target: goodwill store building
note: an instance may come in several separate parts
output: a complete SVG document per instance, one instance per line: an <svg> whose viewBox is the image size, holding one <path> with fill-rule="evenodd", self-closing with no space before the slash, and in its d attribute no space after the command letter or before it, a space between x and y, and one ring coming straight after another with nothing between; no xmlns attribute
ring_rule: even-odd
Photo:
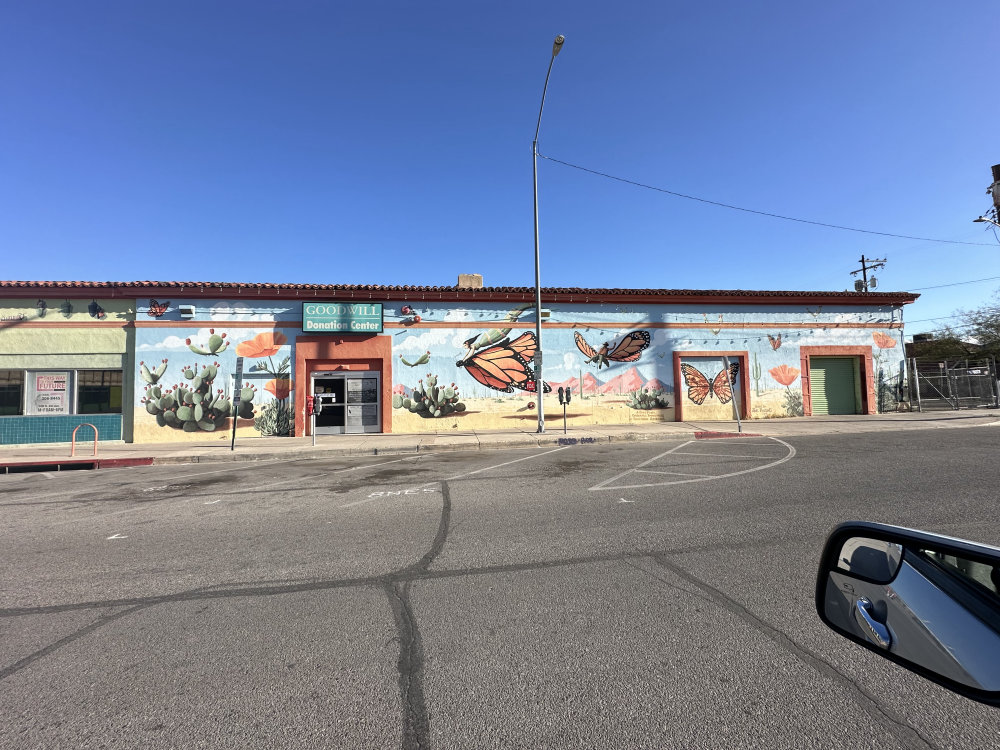
<svg viewBox="0 0 1000 750"><path fill-rule="evenodd" d="M65 442L78 424L94 424L102 440L141 442L228 440L235 419L239 437L311 434L305 397L319 399L316 433L407 432L525 428L536 424L539 398L551 428L563 413L556 394L560 387L573 389L566 415L570 426L690 420L704 421L896 411L903 391L903 308L919 296L909 293L549 288L542 293L543 384L536 383L532 368L538 348L533 288L482 287L480 277L471 274L454 287L263 284L200 282L0 282L0 443Z"/></svg>

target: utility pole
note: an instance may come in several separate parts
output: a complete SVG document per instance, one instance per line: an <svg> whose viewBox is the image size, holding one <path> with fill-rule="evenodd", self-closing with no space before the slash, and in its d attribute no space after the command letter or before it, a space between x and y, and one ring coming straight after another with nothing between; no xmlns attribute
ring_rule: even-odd
<svg viewBox="0 0 1000 750"><path fill-rule="evenodd" d="M869 279L868 272L884 267L886 259L866 259L863 254L860 259L861 268L850 272L854 276L861 274L863 278L855 280L855 291L862 292L869 292L877 287L877 279L873 276Z"/></svg>

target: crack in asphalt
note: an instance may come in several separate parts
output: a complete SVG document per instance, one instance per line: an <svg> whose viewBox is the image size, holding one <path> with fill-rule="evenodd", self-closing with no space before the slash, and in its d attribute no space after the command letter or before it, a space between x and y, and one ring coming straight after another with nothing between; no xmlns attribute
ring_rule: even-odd
<svg viewBox="0 0 1000 750"><path fill-rule="evenodd" d="M442 551L448 535L452 506L448 482L441 482L442 508L437 532L429 550L419 561L387 577L383 587L392 609L400 650L397 666L403 721L401 746L403 750L417 750L430 747L429 732L429 718L424 697L423 686L424 649L422 640L410 599L410 588L415 578L425 574Z"/></svg>
<svg viewBox="0 0 1000 750"><path fill-rule="evenodd" d="M797 643L786 634L765 621L723 592L697 577L675 563L668 560L665 554L653 554L652 560L678 577L695 586L718 606L734 615L764 635L795 658L840 685L868 715L897 739L903 747L937 750L937 746L933 744L903 718L879 702L878 699L828 661L810 649Z"/></svg>
<svg viewBox="0 0 1000 750"><path fill-rule="evenodd" d="M220 584L182 592L154 596L90 601L29 607L0 608L0 618L57 613L91 609L229 598L271 596L317 591L353 588L383 589L386 583L517 573L607 562L619 562L652 558L658 555L677 555L721 550L755 549L789 541L790 536L779 540L759 539L742 543L718 543L680 547L673 549L641 550L629 553L610 553L488 566L454 569L428 570L430 563L437 557L444 543L450 518L450 493L448 499L449 510L447 520L443 512L436 538L431 549L419 562L395 572L376 576L342 579L309 579L297 582L277 581ZM803 541L822 540L826 536L807 535L802 537Z"/></svg>
<svg viewBox="0 0 1000 750"><path fill-rule="evenodd" d="M29 666L34 662L47 656L59 649L117 620L152 606L152 604L142 604L130 607L122 611L103 615L93 622L54 642L6 667L0 669L0 682Z"/></svg>
<svg viewBox="0 0 1000 750"><path fill-rule="evenodd" d="M409 598L410 581L401 584L386 582L383 588L389 600L397 633L396 639L399 644L399 656L397 662L398 680L402 711L402 736L401 747L405 750L429 748L429 719L423 693L423 679L424 651L419 631Z"/></svg>

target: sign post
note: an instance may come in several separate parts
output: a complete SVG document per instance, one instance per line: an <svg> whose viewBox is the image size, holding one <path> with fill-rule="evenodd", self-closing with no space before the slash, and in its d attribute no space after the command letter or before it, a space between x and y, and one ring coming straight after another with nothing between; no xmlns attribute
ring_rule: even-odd
<svg viewBox="0 0 1000 750"><path fill-rule="evenodd" d="M233 409L233 426L231 442L231 451L234 451L238 416L241 397L242 387L241 383L243 375L243 367L244 357L237 357L236 362L236 368L234 382Z"/></svg>
<svg viewBox="0 0 1000 750"><path fill-rule="evenodd" d="M733 379L730 378L730 363L727 356L723 356L724 371L726 374L727 383L729 386L732 397L733 408L738 427L738 432L742 434L742 425L739 412L740 408L736 396L736 384Z"/></svg>

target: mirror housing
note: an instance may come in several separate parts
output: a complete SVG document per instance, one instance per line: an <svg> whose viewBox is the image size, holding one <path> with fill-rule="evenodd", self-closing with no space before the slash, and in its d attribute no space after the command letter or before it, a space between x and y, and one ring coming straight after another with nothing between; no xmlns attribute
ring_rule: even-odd
<svg viewBox="0 0 1000 750"><path fill-rule="evenodd" d="M836 527L827 539L820 562L815 595L817 614L826 625L854 642L950 690L983 703L1000 706L1000 548L906 528L866 522L846 522Z"/></svg>

